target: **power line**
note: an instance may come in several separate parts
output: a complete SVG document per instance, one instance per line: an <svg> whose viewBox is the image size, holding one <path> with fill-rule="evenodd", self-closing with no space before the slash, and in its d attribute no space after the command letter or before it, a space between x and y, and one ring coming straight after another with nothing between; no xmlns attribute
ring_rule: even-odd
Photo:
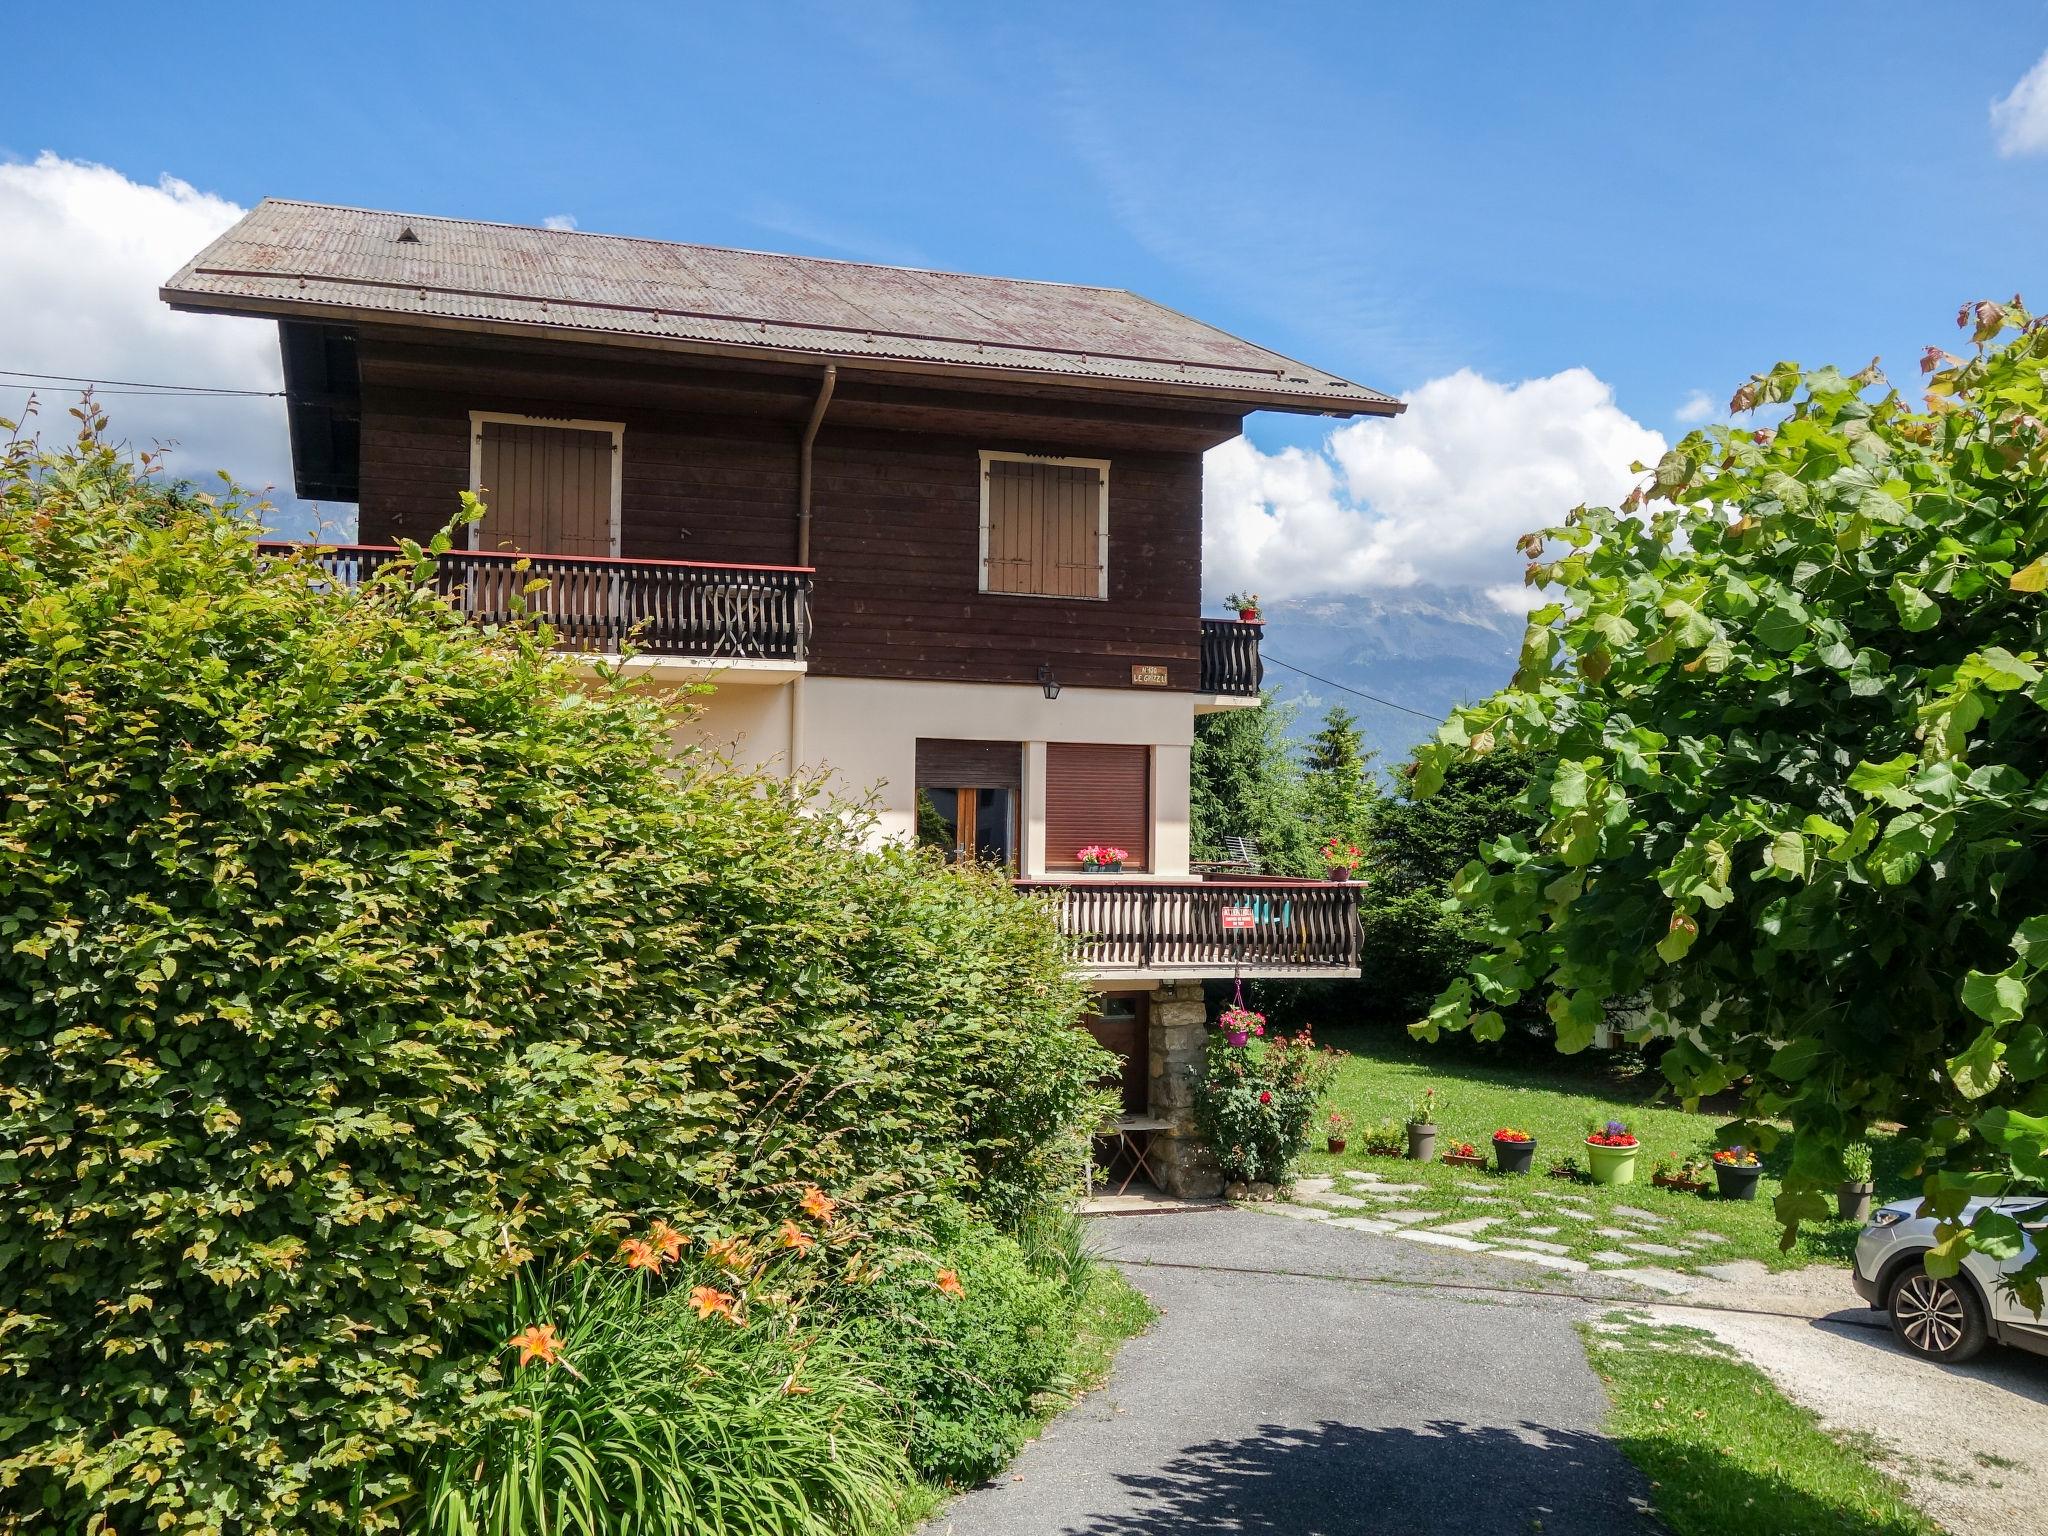
<svg viewBox="0 0 2048 1536"><path fill-rule="evenodd" d="M1441 724L1444 718L1395 702L1308 671L1265 652L1262 659L1288 669L1322 684L1401 712Z"/></svg>
<svg viewBox="0 0 2048 1536"><path fill-rule="evenodd" d="M93 386L108 386L110 391L143 392L204 397L246 397L275 398L284 396L285 391L261 391L220 386L169 384L60 375L33 371L0 369L0 376L51 384L79 384Z"/></svg>

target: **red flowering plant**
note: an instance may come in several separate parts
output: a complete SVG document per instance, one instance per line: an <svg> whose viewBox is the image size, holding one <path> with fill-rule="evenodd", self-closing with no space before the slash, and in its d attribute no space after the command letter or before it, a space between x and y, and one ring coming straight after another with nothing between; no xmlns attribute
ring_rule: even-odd
<svg viewBox="0 0 2048 1536"><path fill-rule="evenodd" d="M1218 1026L1227 1045L1233 1048L1242 1048L1253 1038L1265 1036L1265 1016L1239 1005L1233 1005L1223 1011L1218 1020Z"/></svg>
<svg viewBox="0 0 2048 1536"><path fill-rule="evenodd" d="M1639 1144L1637 1139L1622 1121L1609 1120L1602 1125L1590 1129L1586 1137L1588 1145L1608 1147L1633 1147Z"/></svg>
<svg viewBox="0 0 2048 1536"><path fill-rule="evenodd" d="M1493 1139L1498 1142L1524 1143L1533 1139L1530 1133L1524 1130L1504 1126L1493 1133Z"/></svg>
<svg viewBox="0 0 2048 1536"><path fill-rule="evenodd" d="M1090 845L1077 850L1077 857L1084 868L1108 868L1121 865L1129 856L1123 848L1107 845Z"/></svg>
<svg viewBox="0 0 2048 1536"><path fill-rule="evenodd" d="M1247 1024L1241 1033L1224 1028L1211 1034L1195 1093L1195 1123L1229 1180L1283 1184L1308 1143L1319 1100L1334 1074L1336 1053L1316 1047L1307 1028L1293 1038L1278 1032L1266 1033L1262 1017L1242 1011L1259 1026L1256 1034Z"/></svg>
<svg viewBox="0 0 2048 1536"><path fill-rule="evenodd" d="M1347 873L1358 868L1363 856L1357 846L1333 835L1323 843L1320 852L1323 863L1332 870L1342 870Z"/></svg>
<svg viewBox="0 0 2048 1536"><path fill-rule="evenodd" d="M1745 1146L1739 1144L1729 1147L1715 1150L1712 1155L1713 1161L1718 1165L1741 1168L1752 1168L1760 1165L1760 1159L1756 1152Z"/></svg>

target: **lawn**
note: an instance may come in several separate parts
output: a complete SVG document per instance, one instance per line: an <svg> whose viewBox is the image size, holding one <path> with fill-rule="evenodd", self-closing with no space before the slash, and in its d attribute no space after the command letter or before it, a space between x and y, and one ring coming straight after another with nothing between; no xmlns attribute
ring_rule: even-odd
<svg viewBox="0 0 2048 1536"><path fill-rule="evenodd" d="M1590 1363L1605 1385L1612 1407L1605 1429L1650 1482L1658 1516L1676 1536L1938 1536L1938 1527L1911 1507L1900 1484L1871 1466L1866 1456L1825 1432L1811 1413L1785 1399L1765 1375L1699 1329L1654 1326L1630 1314L1616 1313L1583 1328Z"/></svg>
<svg viewBox="0 0 2048 1536"><path fill-rule="evenodd" d="M1387 1181L1425 1186L1404 1196L1404 1206L1433 1213L1432 1229L1496 1216L1495 1236L1518 1230L1598 1268L1630 1263L1685 1270L1738 1259L1755 1259L1773 1268L1848 1262L1859 1225L1835 1220L1804 1224L1796 1246L1784 1253L1770 1202L1779 1189L1771 1157L1754 1201L1746 1202L1653 1187L1649 1179L1658 1157L1707 1152L1724 1117L1683 1111L1657 1079L1615 1076L1596 1058L1544 1057L1529 1061L1489 1061L1466 1047L1418 1044L1392 1025L1329 1030L1322 1040L1344 1057L1324 1107L1345 1110L1359 1122L1345 1154L1329 1156L1318 1139L1300 1171L1309 1176L1368 1170ZM1536 1137L1535 1172L1526 1178L1372 1155L1363 1150L1364 1130L1379 1122L1404 1119L1428 1087L1436 1090L1439 1151L1462 1139L1490 1155L1493 1130L1514 1126ZM1547 1177L1545 1170L1561 1156L1585 1165L1583 1138L1589 1121L1624 1120L1641 1141L1635 1184L1611 1187ZM1914 1193L1893 1143L1883 1138L1874 1144L1880 1202ZM1358 1188L1339 1176L1338 1194Z"/></svg>

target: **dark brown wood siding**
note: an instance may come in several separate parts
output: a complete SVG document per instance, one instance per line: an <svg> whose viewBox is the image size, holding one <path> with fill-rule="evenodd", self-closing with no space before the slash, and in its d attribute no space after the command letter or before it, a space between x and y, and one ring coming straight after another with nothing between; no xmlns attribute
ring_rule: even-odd
<svg viewBox="0 0 2048 1536"><path fill-rule="evenodd" d="M920 738L915 745L915 781L918 788L966 786L1020 790L1022 785L1022 743L1015 742Z"/></svg>
<svg viewBox="0 0 2048 1536"><path fill-rule="evenodd" d="M1054 742L1047 745L1045 824L1047 869L1079 869L1078 849L1091 845L1116 845L1126 850L1125 869L1145 870L1149 865L1151 750L1144 746Z"/></svg>
<svg viewBox="0 0 2048 1536"><path fill-rule="evenodd" d="M1199 685L1201 451L1228 423L1213 416L1092 401L1074 406L1040 396L853 381L844 381L815 445L811 563L815 566L813 674L1031 684L1045 665L1067 686L1132 687L1132 666L1165 667L1170 689L1192 691ZM817 382L814 371L719 372L366 334L358 338L362 392L359 540L427 539L454 514L470 478L469 411L623 422L621 556L774 565L794 561L797 538L797 445ZM980 453L986 449L1110 461L1108 601L1059 600L980 591Z"/></svg>

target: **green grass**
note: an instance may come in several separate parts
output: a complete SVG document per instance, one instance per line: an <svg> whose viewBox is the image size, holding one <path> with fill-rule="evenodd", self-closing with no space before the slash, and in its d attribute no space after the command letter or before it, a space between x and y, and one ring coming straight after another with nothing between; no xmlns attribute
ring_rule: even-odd
<svg viewBox="0 0 2048 1536"><path fill-rule="evenodd" d="M1500 1231L1532 1224L1559 1228L1543 1240L1566 1246L1581 1261L1600 1251L1625 1252L1624 1239L1596 1230L1630 1225L1608 1214L1618 1204L1668 1217L1667 1227L1633 1236L1668 1246L1670 1235L1692 1232L1714 1240L1685 1259L1642 1254L1639 1262L1684 1270L1703 1264L1753 1258L1775 1269L1849 1261L1859 1225L1833 1220L1804 1224L1795 1247L1782 1252L1771 1201L1779 1189L1771 1157L1753 1203L1656 1188L1649 1179L1659 1156L1710 1151L1723 1116L1683 1111L1657 1082L1606 1077L1594 1059L1554 1056L1532 1065L1484 1060L1456 1047L1423 1045L1392 1026L1334 1028L1322 1040L1344 1055L1324 1106L1352 1113L1358 1123L1345 1154L1332 1157L1322 1149L1320 1133L1300 1172L1310 1174L1367 1168L1390 1180L1426 1185L1405 1203L1443 1214L1432 1226L1488 1215L1506 1215ZM1466 1139L1490 1156L1492 1131L1509 1125L1537 1138L1534 1174L1525 1178L1368 1155L1362 1148L1363 1129L1388 1118L1403 1119L1428 1086L1437 1089L1440 1154L1448 1143ZM1635 1184L1611 1187L1546 1178L1551 1160L1571 1155L1583 1168L1585 1124L1610 1118L1624 1119L1641 1141ZM1882 1137L1873 1146L1880 1202L1912 1193L1893 1143ZM1590 1202L1586 1214L1542 1198L1539 1192L1564 1192ZM1507 1197L1511 1205L1474 1198L1479 1194Z"/></svg>
<svg viewBox="0 0 2048 1536"><path fill-rule="evenodd" d="M1605 1429L1650 1482L1657 1512L1674 1536L1937 1536L1940 1528L1910 1506L1899 1483L1872 1467L1868 1454L1827 1434L1812 1414L1783 1397L1764 1374L1697 1329L1654 1327L1627 1313L1615 1313L1599 1324L1582 1326L1590 1363L1606 1386L1612 1407Z"/></svg>

